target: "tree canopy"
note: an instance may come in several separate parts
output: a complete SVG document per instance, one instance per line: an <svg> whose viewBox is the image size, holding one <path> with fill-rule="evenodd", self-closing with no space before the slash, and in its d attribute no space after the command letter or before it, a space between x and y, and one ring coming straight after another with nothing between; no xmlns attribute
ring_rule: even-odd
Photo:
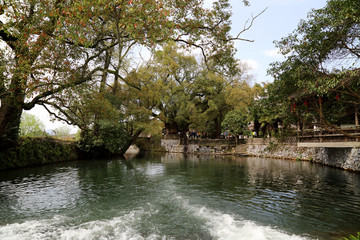
<svg viewBox="0 0 360 240"><path fill-rule="evenodd" d="M249 125L247 113L239 110L233 110L226 114L226 115L222 123L222 125L223 131L227 131L230 134L236 136L236 140L238 135L247 135L249 134L248 123Z"/></svg>
<svg viewBox="0 0 360 240"><path fill-rule="evenodd" d="M227 112L235 108L236 103L243 103L242 107L245 109L250 102L246 99L251 99L251 91L246 91L251 89L244 78L239 74L235 77L226 77L216 72L208 70L205 64L197 61L193 55L184 52L174 44L170 44L165 46L162 50L156 51L151 59L144 64L136 71L128 75L127 80L130 84L120 86L117 95L126 110L127 118L138 119L141 113L144 122L149 122L149 119L160 119L169 134L185 133L191 129L206 132L214 136L220 135L221 129L221 123ZM227 98L227 96L234 92L238 93L237 100L232 99L234 96ZM239 72L244 71L239 64Z"/></svg>
<svg viewBox="0 0 360 240"><path fill-rule="evenodd" d="M325 128L336 128L336 124L349 122L350 117L354 123L354 115L357 115L357 109L360 102L360 60L360 2L351 0L330 0L324 8L311 11L306 20L302 20L291 35L275 42L281 53L285 56L286 60L272 64L269 74L273 75L275 79L273 84L269 90L269 95L286 106L288 110L300 121L319 125Z"/></svg>
<svg viewBox="0 0 360 240"><path fill-rule="evenodd" d="M116 1L104 0L97 1L83 0L44 0L8 1L0 0L0 41L2 45L0 57L0 146L5 147L16 141L22 110L29 110L37 104L45 106L51 106L61 112L59 116L73 124L79 124L66 115L68 102L78 98L81 103L80 94L89 93L91 88L101 92L111 81L114 90L120 84L128 84L127 76L133 66L128 54L137 46L143 46L152 49L170 41L175 42L186 48L199 48L207 66L221 73L234 74L236 70L234 40L244 40L239 35L248 28L241 29L238 35L230 36L230 5L228 0L215 1L211 9L204 8L203 1L174 1L120 0Z"/></svg>

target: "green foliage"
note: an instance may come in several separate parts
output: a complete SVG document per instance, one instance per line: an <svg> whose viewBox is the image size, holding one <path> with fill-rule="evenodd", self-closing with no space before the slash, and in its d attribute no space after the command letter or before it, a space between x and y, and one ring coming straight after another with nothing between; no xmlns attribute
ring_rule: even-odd
<svg viewBox="0 0 360 240"><path fill-rule="evenodd" d="M4 169L15 168L38 165L42 165L56 162L65 161L75 160L78 158L77 151L75 144L70 142L56 140L51 138L37 138L23 137L25 138L20 138L18 146L6 150L0 151L0 169Z"/></svg>
<svg viewBox="0 0 360 240"><path fill-rule="evenodd" d="M160 120L164 122L165 125L171 133L176 133L179 131L187 131L190 124L192 116L197 114L197 110L194 105L191 99L191 94L194 90L194 83L200 73L201 68L196 61L194 56L180 52L178 48L174 45L167 45L163 51L156 52L152 71L155 82L154 81L154 86L159 87L161 95L157 102L156 108L160 113L158 116Z"/></svg>
<svg viewBox="0 0 360 240"><path fill-rule="evenodd" d="M8 169L12 168L21 167L21 166L22 165L18 166L18 161L16 149L12 148L9 149L0 151L0 170Z"/></svg>
<svg viewBox="0 0 360 240"><path fill-rule="evenodd" d="M273 63L269 72L275 79L273 84L269 90L269 97L278 104L287 109L293 119L311 124L315 121L326 127L332 127L336 124L351 121L349 117L354 115L355 106L360 103L360 87L359 83L360 75L360 67L359 62L360 54L358 50L360 30L360 2L351 0L329 0L324 8L311 11L306 20L302 20L292 34L275 43L286 59L285 61Z"/></svg>
<svg viewBox="0 0 360 240"><path fill-rule="evenodd" d="M56 162L71 158L71 154L73 150L71 144L64 143L48 138L39 138L35 139L31 138L23 138L20 143L18 154L18 158L22 160L18 164L33 165L39 165Z"/></svg>
<svg viewBox="0 0 360 240"><path fill-rule="evenodd" d="M161 143L161 139L156 137L152 137L150 138L138 138L135 143L139 148L142 151L160 152L164 151L165 153L165 149L162 148Z"/></svg>
<svg viewBox="0 0 360 240"><path fill-rule="evenodd" d="M302 159L302 153L300 152L297 153L299 154L298 157L297 156L296 160L299 161Z"/></svg>
<svg viewBox="0 0 360 240"><path fill-rule="evenodd" d="M96 1L88 0L58 1L46 0L40 1L26 0L24 1L0 1L0 42L2 47L0 55L0 86L1 106L0 129L0 146L5 138L10 136L16 140L22 110L31 110L37 103L46 107L51 106L58 111L54 115L84 130L96 123L87 124L91 118L90 107L97 108L102 106L94 104L101 102L91 97L88 102L86 98L99 90L103 93L110 80L115 83L111 90L115 94L117 87L124 84L139 89L143 87L131 83L128 78L136 61L129 56L135 46L146 47L151 50L158 49L168 42L175 42L185 49L190 50L199 47L204 55L208 67L220 72L232 74L236 69L235 51L233 40L241 40L240 35L230 36L231 14L229 0L214 1L210 9L205 8L203 1L174 1L170 0L158 1L139 0L135 1L116 1L108 0ZM182 125L187 125L186 117L178 119ZM249 5L248 0L243 0L244 5ZM132 125L132 131L136 128Z"/></svg>
<svg viewBox="0 0 360 240"><path fill-rule="evenodd" d="M227 113L222 123L222 129L223 131L227 131L231 134L236 136L241 135L249 135L250 133L248 129L248 117L246 112L241 111L237 110L234 110Z"/></svg>
<svg viewBox="0 0 360 240"><path fill-rule="evenodd" d="M262 86L258 84L253 87L253 91L256 96L249 108L249 116L248 120L253 122L255 130L259 135L266 136L269 134L270 136L278 131L278 124L281 123L286 127L293 121L292 115L291 115L287 105L282 103L282 101L278 99L278 95L273 95L271 89L273 88L273 84L263 84Z"/></svg>
<svg viewBox="0 0 360 240"><path fill-rule="evenodd" d="M71 119L71 122L76 124L80 129L80 135L78 138L79 143L78 145L80 149L88 155L93 157L97 157L100 155L117 154L121 152L131 138L131 129L128 129L128 122L122 111L123 105L121 100L106 89L102 92L97 92L99 89L77 89L80 93L78 99L65 106L67 110L62 112L64 118ZM91 94L89 95L82 94L86 92Z"/></svg>
<svg viewBox="0 0 360 240"><path fill-rule="evenodd" d="M265 151L272 152L276 150L279 146L278 143L277 143L273 141L269 141L269 143L265 149L263 150Z"/></svg>
<svg viewBox="0 0 360 240"><path fill-rule="evenodd" d="M360 240L360 232L356 235L358 236L351 235L348 237L344 237L340 239L342 240Z"/></svg>
<svg viewBox="0 0 360 240"><path fill-rule="evenodd" d="M161 120L169 133L177 134L179 132L185 132L190 129L194 129L198 131L207 132L209 136L215 137L220 135L221 129L221 124L227 112L235 108L245 110L247 106L251 103L253 97L251 89L246 81L246 68L242 69L243 65L239 65L235 76L227 76L213 71L209 71L206 66L197 62L194 56L186 54L174 44L168 44L162 48L164 49L154 52L153 57L146 64L141 66L137 71L128 75L126 79L127 85L120 86L116 95L120 100L126 109L125 116L138 121L143 120L142 126L146 128L146 122L151 123L150 119L157 119Z"/></svg>
<svg viewBox="0 0 360 240"><path fill-rule="evenodd" d="M21 118L20 129L20 136L35 137L39 137L46 136L45 127L44 123L38 118L34 115L24 112L23 113Z"/></svg>
<svg viewBox="0 0 360 240"><path fill-rule="evenodd" d="M193 85L195 80L201 69L193 56L180 52L178 48L173 44L169 44L164 46L163 50L154 52L153 58L143 65L135 72L130 73L126 80L129 84L121 86L116 94L119 98L126 109L125 118L135 119L137 123L136 125L141 126L145 129L149 129L147 126L157 124L156 119L160 119L172 134L181 131L187 131L189 125L193 116L197 115L195 106L191 99L191 94L193 91Z"/></svg>
<svg viewBox="0 0 360 240"><path fill-rule="evenodd" d="M55 136L59 137L63 136L67 136L71 134L71 128L69 126L63 125L59 127L58 127L54 130Z"/></svg>
<svg viewBox="0 0 360 240"><path fill-rule="evenodd" d="M109 0L95 1L90 0L60 1L45 0L41 1L26 0L12 2L0 1L1 16L0 43L5 47L1 49L0 60L0 73L1 78L0 93L4 102L8 105L19 107L19 112L23 109L28 110L39 104L55 105L60 108L58 101L66 101L62 97L62 93L73 90L74 87L89 83L93 86L97 79L99 72L103 74L101 85L106 86L107 76L126 82L125 78L130 66L126 64L126 58L134 46L142 46L154 49L168 42L175 42L189 50L194 47L201 48L202 52L207 55L208 65L216 69L231 72L235 62L234 57L235 51L233 40L241 39L239 35L235 37L230 35L230 5L228 0L214 1L212 8L208 9L204 7L203 1L149 1L145 0L131 1L113 1ZM111 60L102 66L104 58ZM249 5L248 0L243 0L244 5Z"/></svg>
<svg viewBox="0 0 360 240"><path fill-rule="evenodd" d="M81 150L90 153L100 154L104 154L108 153L113 154L120 153L122 149L128 141L130 137L128 133L125 128L123 123L115 123L112 121L102 120L97 122L97 126L92 130L83 131L81 134L81 138L78 145Z"/></svg>
<svg viewBox="0 0 360 240"><path fill-rule="evenodd" d="M229 85L226 78L222 75L212 72L208 71L205 69L194 84L194 96L193 100L197 109L199 109L199 113L196 120L191 127L200 131L207 131L211 137L218 137L221 132L221 123L227 112L231 110L231 106L226 102L226 91ZM209 125L213 130L213 134L209 129Z"/></svg>

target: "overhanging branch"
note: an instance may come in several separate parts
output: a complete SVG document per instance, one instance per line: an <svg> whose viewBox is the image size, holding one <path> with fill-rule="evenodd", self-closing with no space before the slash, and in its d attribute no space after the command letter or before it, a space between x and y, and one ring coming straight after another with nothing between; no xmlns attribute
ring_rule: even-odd
<svg viewBox="0 0 360 240"><path fill-rule="evenodd" d="M28 103L24 103L23 105L23 109L25 110L29 110L33 108L40 100L56 93L58 93L64 90L65 89L82 84L92 79L92 75L98 71L104 71L104 69L99 67L96 68L86 74L85 71L90 61L101 55L103 52L114 47L117 43L117 42L103 49L93 56L87 59L85 63L80 67L78 69L74 74L79 73L81 69L82 70L82 74L80 74L78 78L77 77L75 81L64 84L54 89L46 91L34 97L32 101Z"/></svg>

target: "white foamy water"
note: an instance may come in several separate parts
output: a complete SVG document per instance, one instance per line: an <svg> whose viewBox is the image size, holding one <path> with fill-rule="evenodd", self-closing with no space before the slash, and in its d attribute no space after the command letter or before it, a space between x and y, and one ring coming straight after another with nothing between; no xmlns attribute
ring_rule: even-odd
<svg viewBox="0 0 360 240"><path fill-rule="evenodd" d="M210 210L206 208L202 207L203 208L192 209L194 214L201 218L206 220L207 226L211 234L215 239L222 240L238 240L242 239L247 240L268 240L272 239L277 240L298 240L307 239L298 236L290 235L269 227L260 226L250 221L234 219L234 217L229 215Z"/></svg>
<svg viewBox="0 0 360 240"><path fill-rule="evenodd" d="M134 223L141 221L141 216L146 213L142 210L137 210L119 217L107 220L100 220L92 221L75 226L66 226L65 223L69 220L65 217L58 216L52 219L47 219L35 221L29 221L22 223L11 224L0 227L0 240L6 240L66 240L108 240L112 239L121 240L146 240L165 239L155 234L151 234L147 236L143 236L133 227Z"/></svg>
<svg viewBox="0 0 360 240"><path fill-rule="evenodd" d="M143 209L135 210L121 216L106 220L96 220L73 226L66 223L70 220L66 217L58 216L51 219L35 220L22 223L15 223L0 227L0 240L53 240L57 239L64 240L153 240L181 239L176 236L168 236L159 234L155 224L153 232L145 236L140 233L138 228L144 216L157 213L153 206L147 210ZM228 214L225 214L202 207L191 206L185 203L187 212L198 218L205 223L204 229L207 229L214 239L223 240L268 240L272 239L277 240L296 240L307 239L302 237L290 235L269 227L260 226L250 221L236 219Z"/></svg>
<svg viewBox="0 0 360 240"><path fill-rule="evenodd" d="M221 240L305 240L310 239L303 237L294 235L290 235L279 230L266 226L262 226L258 225L254 222L237 217L207 208L203 206L198 206L189 204L189 199L177 194L176 187L171 183L167 185L169 195L168 197L178 205L182 207L186 212L191 214L202 220L206 225L206 227L214 239Z"/></svg>

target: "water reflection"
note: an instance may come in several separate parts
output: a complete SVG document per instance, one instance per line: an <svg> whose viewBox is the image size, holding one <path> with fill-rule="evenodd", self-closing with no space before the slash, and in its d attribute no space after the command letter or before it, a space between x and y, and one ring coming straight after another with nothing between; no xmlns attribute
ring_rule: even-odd
<svg viewBox="0 0 360 240"><path fill-rule="evenodd" d="M307 162L256 158L242 158L230 156L189 155L175 154L164 154L160 155L138 156L131 160L115 159L73 162L5 172L0 175L0 225L10 224L6 231L11 232L13 227L21 231L20 227L21 223L28 227L41 225L55 237L58 230L65 236L70 230L75 236L79 235L78 229L85 231L90 226L100 225L102 230L94 235L108 239L108 233L112 236L121 236L121 231L131 229L127 236L137 238L153 236L157 239L167 235L172 239L181 239L191 236L203 239L219 239L224 228L230 236L238 236L247 232L246 227L251 226L250 232L256 236L255 229L262 229L262 234L280 234L282 239L294 235L323 239L335 239L360 231L360 175ZM46 219L55 219L53 223L46 227ZM40 233L33 228L34 236ZM20 224L12 226L11 222Z"/></svg>
<svg viewBox="0 0 360 240"><path fill-rule="evenodd" d="M165 155L161 161L166 165L170 173L172 168L180 167L186 176L183 180L189 185L206 195L213 200L209 205L227 212L238 212L247 219L286 229L293 228L296 234L302 234L306 232L311 235L320 237L325 236L336 239L336 238L360 231L360 195L359 174L345 171L307 162L272 159L255 158L251 157L245 158L202 156L187 156L184 161L178 156Z"/></svg>
<svg viewBox="0 0 360 240"><path fill-rule="evenodd" d="M81 191L79 187L79 180L76 168L59 168L58 172L45 174L30 174L26 176L20 176L14 179L0 182L0 221L4 223L8 222L13 217L26 217L35 214L43 214L50 210L55 212L63 209L74 208L77 201L80 197ZM9 217L9 208L11 210L11 214Z"/></svg>

